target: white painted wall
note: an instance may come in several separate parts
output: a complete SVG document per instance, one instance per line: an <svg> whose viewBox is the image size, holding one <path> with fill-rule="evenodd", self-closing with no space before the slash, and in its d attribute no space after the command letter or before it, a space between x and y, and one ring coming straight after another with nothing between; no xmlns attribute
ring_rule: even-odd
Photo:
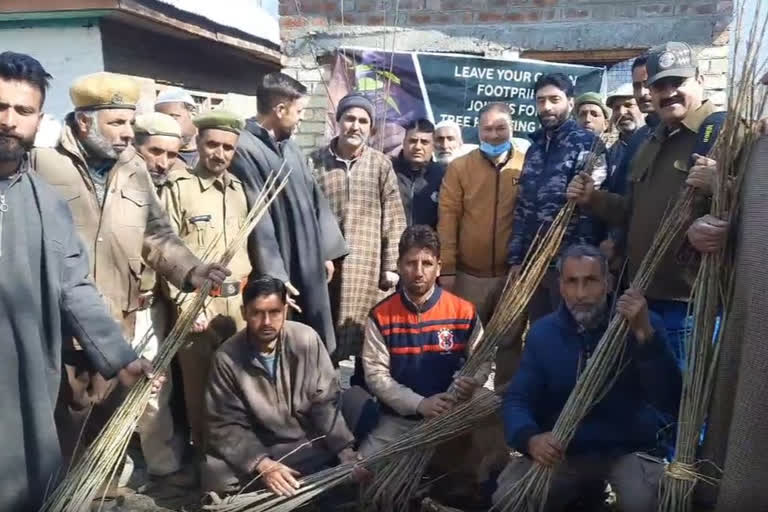
<svg viewBox="0 0 768 512"><path fill-rule="evenodd" d="M53 77L44 108L45 112L60 120L73 108L69 96L69 87L74 79L82 75L103 70L104 66L100 31L98 26L87 27L81 26L52 26L25 28L7 28L0 25L0 49L28 54L36 58Z"/></svg>

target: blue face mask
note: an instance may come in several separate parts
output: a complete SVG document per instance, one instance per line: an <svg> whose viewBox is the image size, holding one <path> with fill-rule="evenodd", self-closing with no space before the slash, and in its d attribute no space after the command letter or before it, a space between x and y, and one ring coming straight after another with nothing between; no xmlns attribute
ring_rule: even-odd
<svg viewBox="0 0 768 512"><path fill-rule="evenodd" d="M506 141L498 145L493 145L487 142L481 142L479 147L480 151L487 155L487 156L491 158L495 158L507 152L511 149L511 141Z"/></svg>

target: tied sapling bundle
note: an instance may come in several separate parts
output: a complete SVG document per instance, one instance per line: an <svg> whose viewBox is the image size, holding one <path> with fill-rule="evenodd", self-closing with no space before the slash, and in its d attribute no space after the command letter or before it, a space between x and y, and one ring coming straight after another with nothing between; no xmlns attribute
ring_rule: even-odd
<svg viewBox="0 0 768 512"><path fill-rule="evenodd" d="M697 481L716 485L716 479L701 474L697 457L701 431L705 421L713 389L722 337L727 326L730 299L733 289L733 271L731 250L727 247L716 252L703 254L693 288L690 307L694 322L692 330L686 337L686 355L676 441L675 458L667 467L661 482L658 508L659 512L691 512L693 491ZM760 78L757 55L768 23L768 15L759 16L758 5L753 27L748 37L744 66L740 77L735 76L735 65L731 69L728 113L714 150L717 167L713 187L710 214L717 218L729 220L731 226L739 207L740 179L744 174L738 167L740 162L747 162L754 137L753 131L743 129L743 119L756 119L766 103L766 91L762 90L762 99L756 100L753 94L753 86ZM737 55L743 43L741 27L744 5L736 19L735 46ZM718 328L716 320L720 311L723 315Z"/></svg>
<svg viewBox="0 0 768 512"><path fill-rule="evenodd" d="M288 497L278 496L267 490L263 490L247 493L240 493L204 506L204 510L219 512L289 512L303 506L319 495L328 491L349 480L356 466L371 468L387 458L425 446L435 445L465 434L475 428L479 422L496 412L500 405L500 399L493 393L487 391L477 393L469 400L460 404L444 414L426 422L422 422L409 432L380 450L355 464L344 464L308 476L300 480L301 485L294 496Z"/></svg>
<svg viewBox="0 0 768 512"><path fill-rule="evenodd" d="M621 314L614 314L609 323L592 356L588 361L557 420L552 432L565 451L579 425L591 409L610 388L618 373L627 348L628 322ZM630 286L641 292L645 291L651 282L656 270L670 248L678 239L690 222L695 197L694 189L685 185L679 198L665 216ZM544 511L555 468L547 467L534 462L530 469L495 505L494 510L517 512Z"/></svg>
<svg viewBox="0 0 768 512"><path fill-rule="evenodd" d="M132 387L123 403L109 420L96 439L85 451L42 507L43 512L61 512L89 510L93 501L97 498L100 490L113 480L122 462L131 437L144 411L152 391L152 381L145 378ZM217 261L226 267L237 253L241 250L249 235L285 185L290 171L284 172L283 167L271 174L254 203L242 227L232 242ZM187 334L213 288L212 281L207 281L195 295L180 315L172 330L162 344L152 365L160 373L166 370L177 351L185 345ZM208 253L207 257L215 256Z"/></svg>
<svg viewBox="0 0 768 512"><path fill-rule="evenodd" d="M458 376L474 377L492 359L500 341L512 336L515 330L524 328L521 324L528 304L547 272L553 259L557 256L564 236L570 225L576 209L575 203L569 201L560 210L543 236L537 233L525 259L518 279L509 276L495 311L482 337L477 343ZM365 493L364 502L380 510L407 510L410 500L414 496L437 447L432 446L402 454L383 463L374 469L375 478ZM591 174L604 151L604 145L597 137L580 167L582 171ZM455 395L455 389L452 385L448 392Z"/></svg>

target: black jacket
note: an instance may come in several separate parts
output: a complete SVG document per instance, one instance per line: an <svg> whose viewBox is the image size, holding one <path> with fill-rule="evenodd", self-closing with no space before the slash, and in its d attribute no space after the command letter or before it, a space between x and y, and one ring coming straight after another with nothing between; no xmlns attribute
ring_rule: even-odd
<svg viewBox="0 0 768 512"><path fill-rule="evenodd" d="M405 160L402 153L393 159L393 166L397 177L400 192L408 226L419 224L424 224L436 229L438 220L438 196L445 171L445 166L432 161L420 172L413 171L410 164Z"/></svg>

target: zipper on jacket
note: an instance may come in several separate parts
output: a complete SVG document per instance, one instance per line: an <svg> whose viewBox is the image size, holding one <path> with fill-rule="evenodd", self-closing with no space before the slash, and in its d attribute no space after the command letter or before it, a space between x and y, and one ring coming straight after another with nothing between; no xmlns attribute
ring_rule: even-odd
<svg viewBox="0 0 768 512"><path fill-rule="evenodd" d="M408 226L413 225L414 212L415 189L415 179L412 179L410 187L410 200L409 217Z"/></svg>
<svg viewBox="0 0 768 512"><path fill-rule="evenodd" d="M6 190L3 194L0 194L0 257L2 257L3 251L3 230L5 213L8 211L8 206L6 201L6 197L12 186L20 179L21 175L20 173L17 173L15 177L11 181Z"/></svg>

